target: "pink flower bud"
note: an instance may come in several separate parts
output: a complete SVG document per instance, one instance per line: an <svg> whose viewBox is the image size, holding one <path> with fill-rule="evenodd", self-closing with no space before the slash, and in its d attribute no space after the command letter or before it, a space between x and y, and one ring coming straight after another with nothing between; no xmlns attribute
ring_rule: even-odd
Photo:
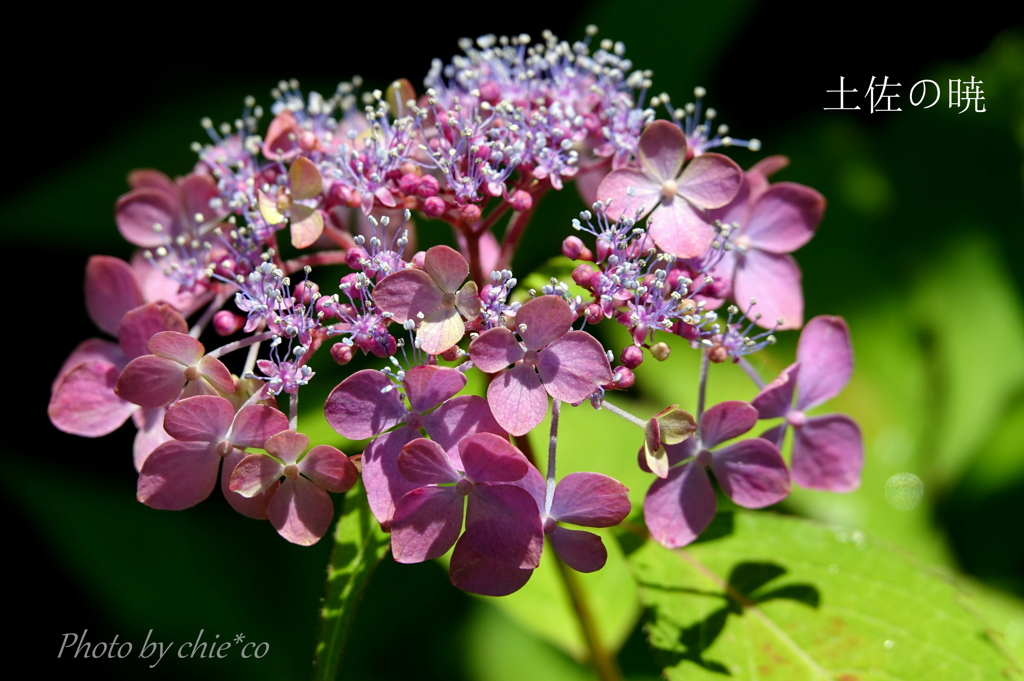
<svg viewBox="0 0 1024 681"><path fill-rule="evenodd" d="M517 190L509 197L509 201L515 211L522 212L530 210L533 205L533 197L527 192L523 190Z"/></svg>
<svg viewBox="0 0 1024 681"><path fill-rule="evenodd" d="M329 318L333 318L337 316L337 311L333 299L328 296L323 296L318 298L315 304L315 310L318 314L323 313L325 319Z"/></svg>
<svg viewBox="0 0 1024 681"><path fill-rule="evenodd" d="M459 356L459 347L456 345L443 352L441 355L442 358L447 361L455 361Z"/></svg>
<svg viewBox="0 0 1024 681"><path fill-rule="evenodd" d="M218 263L215 269L216 274L227 279L234 279L236 275L235 269L236 265L235 261L229 258L225 258Z"/></svg>
<svg viewBox="0 0 1024 681"><path fill-rule="evenodd" d="M631 387L635 381L635 376L630 368L623 366L618 366L613 371L613 381L603 386L606 389L625 389Z"/></svg>
<svg viewBox="0 0 1024 681"><path fill-rule="evenodd" d="M593 290L591 284L594 271L589 265L580 263L572 272L572 278L576 284L589 290Z"/></svg>
<svg viewBox="0 0 1024 681"><path fill-rule="evenodd" d="M425 259L426 255L425 251L418 251L413 257L411 261L412 266L418 269L423 270L425 266Z"/></svg>
<svg viewBox="0 0 1024 681"><path fill-rule="evenodd" d="M353 357L352 347L340 342L338 342L331 346L330 353L336 363L343 366L349 363Z"/></svg>
<svg viewBox="0 0 1024 681"><path fill-rule="evenodd" d="M312 294L318 292L319 286L313 282L301 281L294 287L293 291L294 297L305 305L309 305L312 299Z"/></svg>
<svg viewBox="0 0 1024 681"><path fill-rule="evenodd" d="M400 178L399 183L399 188L402 193L408 196L415 193L420 183L420 177L413 173L407 173Z"/></svg>
<svg viewBox="0 0 1024 681"><path fill-rule="evenodd" d="M419 179L418 185L415 192L420 196L426 199L433 197L439 192L439 183L437 179L429 174Z"/></svg>
<svg viewBox="0 0 1024 681"><path fill-rule="evenodd" d="M471 224L480 219L481 215L481 211L479 207L474 204L467 204L460 207L459 212L461 219L465 222Z"/></svg>
<svg viewBox="0 0 1024 681"><path fill-rule="evenodd" d="M298 142L301 149L307 152L311 151L317 147L317 136L311 131L304 131L300 136Z"/></svg>
<svg viewBox="0 0 1024 681"><path fill-rule="evenodd" d="M597 303L593 303L588 305L585 311L585 316L588 324L595 324L601 321L604 317L601 307Z"/></svg>
<svg viewBox="0 0 1024 681"><path fill-rule="evenodd" d="M643 361L643 352L641 348L636 346L627 346L622 351L620 355L620 359L623 365L629 369L633 369L640 365Z"/></svg>
<svg viewBox="0 0 1024 681"><path fill-rule="evenodd" d="M350 268L361 271L362 267L361 261L369 258L369 256L363 248L359 247L352 247L346 253L346 263Z"/></svg>
<svg viewBox="0 0 1024 681"><path fill-rule="evenodd" d="M699 330L695 326L686 323L681 320L677 320L673 325L671 332L687 340L696 340L699 335Z"/></svg>
<svg viewBox="0 0 1024 681"><path fill-rule="evenodd" d="M424 201L423 209L427 216L431 218L437 218L444 214L447 208L444 200L436 196L432 196Z"/></svg>
<svg viewBox="0 0 1024 681"><path fill-rule="evenodd" d="M479 87L480 93L480 99L493 105L499 101L501 94L501 90L498 84L492 80L488 80Z"/></svg>
<svg viewBox="0 0 1024 681"><path fill-rule="evenodd" d="M572 260L577 260L585 249L585 245L583 244L582 240L575 236L568 236L563 240L562 247L562 252L564 256Z"/></svg>
<svg viewBox="0 0 1024 681"><path fill-rule="evenodd" d="M213 316L213 326L216 333L221 336L229 336L240 330L245 324L246 318L226 310L220 310Z"/></svg>

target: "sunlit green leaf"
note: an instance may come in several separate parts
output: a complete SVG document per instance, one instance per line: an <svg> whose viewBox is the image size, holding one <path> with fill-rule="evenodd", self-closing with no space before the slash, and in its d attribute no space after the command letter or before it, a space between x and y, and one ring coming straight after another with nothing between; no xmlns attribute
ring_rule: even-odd
<svg viewBox="0 0 1024 681"><path fill-rule="evenodd" d="M346 494L344 509L334 534L334 549L328 570L326 599L320 611L320 627L315 655L314 679L331 680L335 678L348 634L353 622L358 604L370 576L388 551L391 540L371 514L362 485L357 485Z"/></svg>
<svg viewBox="0 0 1024 681"><path fill-rule="evenodd" d="M861 535L796 518L763 513L740 512L720 515L709 531L709 539L672 552L650 541L641 544L634 535L622 535L648 611L648 634L669 679L722 679L771 681L898 679L997 679L1015 665L986 635L986 625L964 606L962 593L946 579L897 552Z"/></svg>

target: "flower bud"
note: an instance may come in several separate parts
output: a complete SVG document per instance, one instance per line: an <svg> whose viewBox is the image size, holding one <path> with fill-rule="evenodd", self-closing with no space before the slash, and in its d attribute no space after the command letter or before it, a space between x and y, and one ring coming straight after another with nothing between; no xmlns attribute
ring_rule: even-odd
<svg viewBox="0 0 1024 681"><path fill-rule="evenodd" d="M331 346L330 353L336 363L343 366L349 363L353 357L352 347L340 342L338 342Z"/></svg>
<svg viewBox="0 0 1024 681"><path fill-rule="evenodd" d="M699 329L693 325L685 323L681 320L677 320L673 325L671 331L675 334L687 340L696 340L699 335Z"/></svg>
<svg viewBox="0 0 1024 681"><path fill-rule="evenodd" d="M423 270L425 266L425 251L419 251L414 254L410 262L414 267L418 269Z"/></svg>
<svg viewBox="0 0 1024 681"><path fill-rule="evenodd" d="M624 347L620 354L620 360L623 365L629 369L633 369L640 365L643 361L643 350L635 345Z"/></svg>
<svg viewBox="0 0 1024 681"><path fill-rule="evenodd" d="M603 312L600 306L593 302L592 304L588 305L585 311L585 316L588 324L596 324L604 318Z"/></svg>
<svg viewBox="0 0 1024 681"><path fill-rule="evenodd" d="M435 196L439 190L439 183L437 179L430 175L426 175L420 178L416 189L416 193L425 199L428 199Z"/></svg>
<svg viewBox="0 0 1024 681"><path fill-rule="evenodd" d="M480 219L481 215L481 211L479 207L474 204L467 204L460 207L459 211L460 217L464 222L471 224Z"/></svg>
<svg viewBox="0 0 1024 681"><path fill-rule="evenodd" d="M444 200L436 196L432 196L424 201L423 209L427 216L431 218L437 218L444 214L447 208Z"/></svg>
<svg viewBox="0 0 1024 681"><path fill-rule="evenodd" d="M312 294L319 292L319 286L313 282L301 281L293 288L293 294L296 299L306 305L309 305L312 299Z"/></svg>
<svg viewBox="0 0 1024 681"><path fill-rule="evenodd" d="M585 249L585 246L581 239L575 236L568 236L563 240L562 247L562 254L566 257L572 260L580 259L581 255Z"/></svg>
<svg viewBox="0 0 1024 681"><path fill-rule="evenodd" d="M456 345L443 352L441 355L442 358L447 361L455 361L459 356L459 347Z"/></svg>
<svg viewBox="0 0 1024 681"><path fill-rule="evenodd" d="M725 361L730 357L728 351L722 344L715 344L708 352L708 357L711 362L716 363L721 363Z"/></svg>
<svg viewBox="0 0 1024 681"><path fill-rule="evenodd" d="M578 285L589 290L592 288L591 284L594 271L589 265L580 263L572 272L572 280Z"/></svg>
<svg viewBox="0 0 1024 681"><path fill-rule="evenodd" d="M410 195L416 192L420 182L420 176L410 172L402 176L399 181L399 188L402 193L406 195Z"/></svg>
<svg viewBox="0 0 1024 681"><path fill-rule="evenodd" d="M517 190L509 197L509 201L513 209L518 212L522 212L530 210L533 205L533 197L527 192L523 190Z"/></svg>
<svg viewBox="0 0 1024 681"><path fill-rule="evenodd" d="M362 269L361 261L370 258L363 248L359 247L348 248L346 255L346 263L351 269L358 270Z"/></svg>
<svg viewBox="0 0 1024 681"><path fill-rule="evenodd" d="M651 353L654 358L659 361L664 361L669 357L671 350L667 344L663 342L658 342L651 347Z"/></svg>
<svg viewBox="0 0 1024 681"><path fill-rule="evenodd" d="M245 325L246 319L227 310L220 310L213 316L213 326L216 333L221 336L229 336L237 332Z"/></svg>
<svg viewBox="0 0 1024 681"><path fill-rule="evenodd" d="M625 389L631 387L635 381L635 376L630 368L623 366L618 366L613 371L613 381L603 386L606 389Z"/></svg>
<svg viewBox="0 0 1024 681"><path fill-rule="evenodd" d="M306 130L299 136L298 143L299 147L304 151L309 152L316 148L317 144L317 136L311 131Z"/></svg>

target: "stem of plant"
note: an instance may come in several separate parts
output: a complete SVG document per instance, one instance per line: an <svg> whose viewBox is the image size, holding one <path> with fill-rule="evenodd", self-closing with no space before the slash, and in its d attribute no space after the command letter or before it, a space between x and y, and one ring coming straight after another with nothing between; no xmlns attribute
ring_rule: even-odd
<svg viewBox="0 0 1024 681"><path fill-rule="evenodd" d="M323 251L296 258L285 262L282 268L287 275L293 274L301 270L307 265L312 267L328 265L346 264L346 260L347 252L343 250L331 250L329 251Z"/></svg>
<svg viewBox="0 0 1024 681"><path fill-rule="evenodd" d="M213 299L196 324L190 330L188 335L198 339L214 315L224 304L229 296L222 294L217 294Z"/></svg>
<svg viewBox="0 0 1024 681"><path fill-rule="evenodd" d="M591 609L575 572L570 568L551 550L550 554L556 565L581 628L585 640L590 652L593 665L600 681L622 681L622 675L615 658L603 645Z"/></svg>
<svg viewBox="0 0 1024 681"><path fill-rule="evenodd" d="M270 339L275 335L274 332L268 331L224 345L209 352L207 356L214 358L218 358L242 348Z"/></svg>
<svg viewBox="0 0 1024 681"><path fill-rule="evenodd" d="M763 389L767 384L752 365L744 357L740 357L738 362L740 366L751 379L759 389Z"/></svg>
<svg viewBox="0 0 1024 681"><path fill-rule="evenodd" d="M296 389L296 392L290 394L290 409L289 426L291 430L297 431L298 407L298 393Z"/></svg>
<svg viewBox="0 0 1024 681"><path fill-rule="evenodd" d="M706 388L709 363L709 356L708 349L702 349L700 375L699 385L698 402L696 419L699 423L700 419L704 412Z"/></svg>
<svg viewBox="0 0 1024 681"><path fill-rule="evenodd" d="M610 403L606 400L602 400L601 404L603 408L616 415L634 424L642 430L646 429L647 422L640 418Z"/></svg>
<svg viewBox="0 0 1024 681"><path fill-rule="evenodd" d="M555 478L556 474L556 461L557 433L561 402L555 398L553 401L551 427L549 441L549 448L548 465L546 473L546 493L544 514L546 515L551 509L556 482Z"/></svg>

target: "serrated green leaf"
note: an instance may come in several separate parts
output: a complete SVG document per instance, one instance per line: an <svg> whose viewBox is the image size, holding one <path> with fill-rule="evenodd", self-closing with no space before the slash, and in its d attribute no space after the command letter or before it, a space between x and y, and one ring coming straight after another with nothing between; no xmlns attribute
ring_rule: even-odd
<svg viewBox="0 0 1024 681"><path fill-rule="evenodd" d="M336 678L340 660L359 600L372 573L389 549L389 535L382 530L370 512L365 492L361 484L352 488L346 495L342 515L337 524L334 536L335 545L328 571L326 598L320 612L320 625L314 663L314 680L332 680Z"/></svg>
<svg viewBox="0 0 1024 681"><path fill-rule="evenodd" d="M1001 679L1012 673L1015 665L986 635L986 625L964 605L964 595L948 580L891 549L858 535L801 519L764 513L739 512L718 516L709 539L672 552L650 541L640 544L634 535L620 535L635 571L649 618L648 635L668 679L719 679L771 681L856 681L869 679Z"/></svg>

